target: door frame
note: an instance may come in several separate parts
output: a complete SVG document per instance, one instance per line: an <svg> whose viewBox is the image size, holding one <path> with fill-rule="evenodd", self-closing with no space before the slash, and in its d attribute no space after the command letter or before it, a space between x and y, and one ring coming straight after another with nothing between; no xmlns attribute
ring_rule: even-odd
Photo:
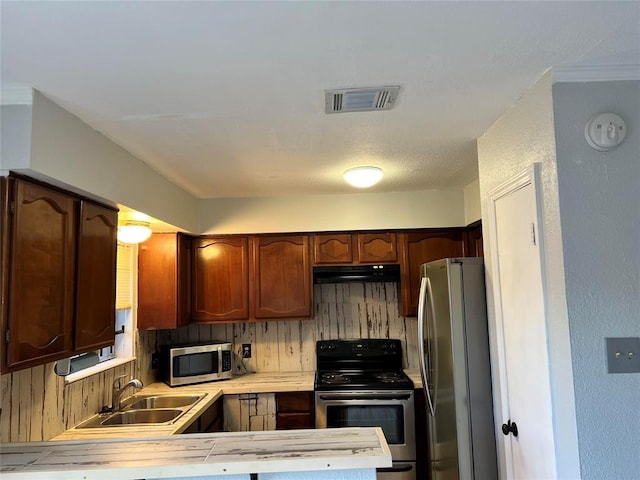
<svg viewBox="0 0 640 480"><path fill-rule="evenodd" d="M504 329L504 318L501 297L501 292L497 238L497 225L496 204L498 200L530 184L534 188L537 230L535 234L540 256L541 285L543 298L545 319L545 328L547 335L547 353L549 361L551 357L548 348L549 334L547 322L549 316L546 265L544 239L542 182L541 177L542 163L536 162L530 165L524 170L510 178L488 192L489 202L488 208L489 218L488 227L491 236L490 247L492 274L492 292L494 312L495 331L495 351L497 355L498 371L497 380L494 374L494 395L495 430L498 458L499 476L505 479L514 479L513 464L508 459L512 458L513 454L510 442L503 441L500 426L505 419L509 418L508 389L506 367ZM558 466L555 457L552 462Z"/></svg>

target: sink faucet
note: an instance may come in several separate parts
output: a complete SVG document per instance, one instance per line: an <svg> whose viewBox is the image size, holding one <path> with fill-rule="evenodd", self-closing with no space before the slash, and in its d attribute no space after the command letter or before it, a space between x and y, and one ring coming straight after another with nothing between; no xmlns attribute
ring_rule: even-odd
<svg viewBox="0 0 640 480"><path fill-rule="evenodd" d="M124 391L127 387L131 386L138 389L144 387L141 381L137 379L131 379L126 383L122 387L120 384L122 379L127 377L125 375L121 375L114 380L112 390L112 409L116 411L120 410L122 406L121 403L121 398Z"/></svg>

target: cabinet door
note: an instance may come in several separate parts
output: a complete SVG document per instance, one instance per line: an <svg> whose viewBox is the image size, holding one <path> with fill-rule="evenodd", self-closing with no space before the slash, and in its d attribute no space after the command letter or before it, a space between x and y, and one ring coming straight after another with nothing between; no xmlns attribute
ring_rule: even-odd
<svg viewBox="0 0 640 480"><path fill-rule="evenodd" d="M400 242L402 247L401 272L401 282L402 316L416 316L420 281L420 266L424 263L448 257L460 257L464 255L465 233L463 229L447 230L447 231L404 233L400 234Z"/></svg>
<svg viewBox="0 0 640 480"><path fill-rule="evenodd" d="M379 234L357 234L357 243L358 259L359 263L384 263L397 262L398 259L395 233L383 233Z"/></svg>
<svg viewBox="0 0 640 480"><path fill-rule="evenodd" d="M10 242L7 321L6 328L10 331L7 349L7 368L17 369L70 356L72 349L75 249L76 203L73 197L19 179L9 179L12 186L12 213L10 217Z"/></svg>
<svg viewBox="0 0 640 480"><path fill-rule="evenodd" d="M199 419L200 429L200 433L210 433L223 431L224 427L223 404L222 398L218 398L205 412L203 412Z"/></svg>
<svg viewBox="0 0 640 480"><path fill-rule="evenodd" d="M112 344L115 337L115 302L117 211L82 200L80 211L77 276L75 347L76 353L87 350L94 350Z"/></svg>
<svg viewBox="0 0 640 480"><path fill-rule="evenodd" d="M308 318L312 316L311 270L309 264L309 237L305 235L289 236L262 236L254 238L254 306L254 312L255 318L263 319L276 318L289 318L293 317Z"/></svg>
<svg viewBox="0 0 640 480"><path fill-rule="evenodd" d="M196 239L194 245L194 298L193 319L197 322L210 322L247 319L249 315L249 270L248 237L205 237Z"/></svg>
<svg viewBox="0 0 640 480"><path fill-rule="evenodd" d="M224 426L223 401L220 397L200 415L182 434L203 433L223 432Z"/></svg>
<svg viewBox="0 0 640 480"><path fill-rule="evenodd" d="M352 236L351 234L319 234L313 236L314 252L314 264L350 264L354 262Z"/></svg>
<svg viewBox="0 0 640 480"><path fill-rule="evenodd" d="M146 241L140 244L138 258L138 329L172 329L189 323L191 316L191 237L181 234L170 233L166 234L154 234Z"/></svg>
<svg viewBox="0 0 640 480"><path fill-rule="evenodd" d="M483 257L483 241L482 226L480 222L476 222L476 223L469 226L466 235L466 247L465 256Z"/></svg>
<svg viewBox="0 0 640 480"><path fill-rule="evenodd" d="M276 429L282 430L291 429L296 429L315 428L315 419L314 392L284 392L282 393L276 393Z"/></svg>

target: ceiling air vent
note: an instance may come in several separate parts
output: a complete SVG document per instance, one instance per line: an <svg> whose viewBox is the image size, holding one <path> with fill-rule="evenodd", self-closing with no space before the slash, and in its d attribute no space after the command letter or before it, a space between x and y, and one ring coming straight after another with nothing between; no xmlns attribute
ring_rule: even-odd
<svg viewBox="0 0 640 480"><path fill-rule="evenodd" d="M335 113L354 112L381 110L388 110L392 108L396 100L400 90L400 86L388 86L386 87L359 88L325 91L325 108L327 114Z"/></svg>

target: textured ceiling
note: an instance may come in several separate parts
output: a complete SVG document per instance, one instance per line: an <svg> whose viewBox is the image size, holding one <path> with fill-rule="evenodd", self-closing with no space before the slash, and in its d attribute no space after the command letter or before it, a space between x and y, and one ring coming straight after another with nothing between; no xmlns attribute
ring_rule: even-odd
<svg viewBox="0 0 640 480"><path fill-rule="evenodd" d="M371 190L376 192L460 188L477 178L475 140L551 66L620 61L639 63L639 2L186 2L0 2L2 88L33 86L194 195L201 198L300 194L354 193L340 178L343 170L360 164L374 164L386 170L385 179ZM401 84L399 100L391 111L325 115L324 89Z"/></svg>

